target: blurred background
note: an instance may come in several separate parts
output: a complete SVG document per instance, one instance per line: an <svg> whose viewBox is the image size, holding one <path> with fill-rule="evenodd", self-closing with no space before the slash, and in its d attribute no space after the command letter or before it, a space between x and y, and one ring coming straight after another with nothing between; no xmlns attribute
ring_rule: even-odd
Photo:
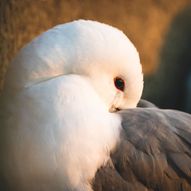
<svg viewBox="0 0 191 191"><path fill-rule="evenodd" d="M44 31L58 24L81 18L95 20L112 25L122 30L131 40L135 45L140 53L141 61L143 65L143 71L145 75L145 85L143 97L153 102L158 106L162 108L174 108L191 113L191 1L189 0L127 0L36 0L0 0L0 91L2 90L4 77L9 64L15 55L22 46Z"/></svg>

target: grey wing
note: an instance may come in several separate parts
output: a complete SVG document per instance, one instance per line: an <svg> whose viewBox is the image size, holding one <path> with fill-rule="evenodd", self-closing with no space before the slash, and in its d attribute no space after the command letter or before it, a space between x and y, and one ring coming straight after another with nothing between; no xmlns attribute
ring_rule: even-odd
<svg viewBox="0 0 191 191"><path fill-rule="evenodd" d="M122 129L120 142L113 153L111 153L111 161L105 166L98 170L93 183L94 190L99 191L145 191L191 191L191 115L181 112L170 110L162 110L155 108L138 108L136 109L131 109L120 113L122 120Z"/></svg>
<svg viewBox="0 0 191 191"><path fill-rule="evenodd" d="M138 103L137 107L146 108L156 108L158 107L154 104L146 100L142 99L138 102Z"/></svg>

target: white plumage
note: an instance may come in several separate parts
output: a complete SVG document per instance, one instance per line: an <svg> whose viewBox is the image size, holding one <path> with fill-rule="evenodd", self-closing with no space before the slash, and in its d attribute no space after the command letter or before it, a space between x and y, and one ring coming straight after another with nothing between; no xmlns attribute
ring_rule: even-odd
<svg viewBox="0 0 191 191"><path fill-rule="evenodd" d="M134 46L124 34L117 29L107 25L92 21L81 20L57 26L44 33L25 46L18 54L11 64L6 77L4 90L1 99L2 109L3 113L1 119L3 126L1 137L4 148L0 150L3 154L2 161L2 166L4 179L10 190L21 191L51 191L70 190L87 191L91 190L90 184L98 168L106 162L111 151L117 143L119 136L121 119L118 114L108 112L116 109L135 108L142 94L143 82L142 71L138 54ZM114 80L117 76L125 81L125 88L123 92L115 87Z"/></svg>

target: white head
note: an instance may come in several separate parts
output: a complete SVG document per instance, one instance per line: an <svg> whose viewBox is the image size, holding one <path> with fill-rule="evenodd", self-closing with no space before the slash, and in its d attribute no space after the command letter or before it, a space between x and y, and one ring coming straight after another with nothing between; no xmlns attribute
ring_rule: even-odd
<svg viewBox="0 0 191 191"><path fill-rule="evenodd" d="M104 102L110 111L114 111L117 109L135 108L141 96L143 87L143 75L138 53L135 47L125 35L119 30L113 27L98 22L92 21L79 20L62 25L59 25L51 29L35 39L29 44L22 49L11 65L6 79L5 90L10 93L18 90L44 81L62 75L75 73L87 77L99 96ZM29 60L28 57L33 58Z"/></svg>

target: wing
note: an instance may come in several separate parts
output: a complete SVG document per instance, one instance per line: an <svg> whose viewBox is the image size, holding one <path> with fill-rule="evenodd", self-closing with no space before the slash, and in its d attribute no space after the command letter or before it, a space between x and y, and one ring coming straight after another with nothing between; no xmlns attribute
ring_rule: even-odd
<svg viewBox="0 0 191 191"><path fill-rule="evenodd" d="M136 109L132 109L120 112L122 119L122 129L120 141L116 149L111 155L111 160L103 167L98 170L93 183L93 187L95 191L139 191L191 191L191 115L182 112L170 110L162 110L155 108L138 108Z"/></svg>
<svg viewBox="0 0 191 191"><path fill-rule="evenodd" d="M146 108L154 108L152 107L157 108L157 106L150 102L146 100L142 99L141 99L138 103L137 107Z"/></svg>

